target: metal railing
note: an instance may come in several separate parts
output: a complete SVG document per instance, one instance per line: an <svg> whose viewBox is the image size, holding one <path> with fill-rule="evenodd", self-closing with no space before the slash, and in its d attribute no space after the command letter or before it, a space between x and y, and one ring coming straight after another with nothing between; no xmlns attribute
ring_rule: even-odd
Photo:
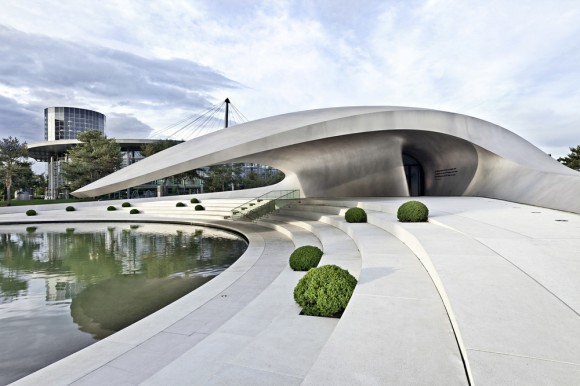
<svg viewBox="0 0 580 386"><path fill-rule="evenodd" d="M255 221L276 210L283 208L300 199L300 190L275 190L277 191L272 191L251 200L231 210L231 220L237 220Z"/></svg>

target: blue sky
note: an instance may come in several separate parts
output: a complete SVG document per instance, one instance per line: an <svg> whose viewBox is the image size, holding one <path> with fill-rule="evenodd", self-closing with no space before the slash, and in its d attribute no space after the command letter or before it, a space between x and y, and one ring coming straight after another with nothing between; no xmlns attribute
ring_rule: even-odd
<svg viewBox="0 0 580 386"><path fill-rule="evenodd" d="M1 0L0 10L0 137L15 135L29 143L43 140L43 108L50 106L75 106L97 110L108 116L108 136L120 138L147 137L153 130L160 129L229 98L249 120L299 110L346 105L390 105L432 108L466 114L496 123L518 134L555 157L566 154L569 146L580 145L580 4L577 0L397 1L185 1Z"/></svg>

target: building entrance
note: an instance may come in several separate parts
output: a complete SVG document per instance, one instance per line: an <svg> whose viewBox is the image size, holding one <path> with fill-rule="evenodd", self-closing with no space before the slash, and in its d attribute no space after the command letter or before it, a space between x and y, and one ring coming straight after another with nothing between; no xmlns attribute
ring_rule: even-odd
<svg viewBox="0 0 580 386"><path fill-rule="evenodd" d="M424 195L424 176L423 169L419 162L414 158L407 154L403 153L403 164L410 197L411 196L420 196Z"/></svg>

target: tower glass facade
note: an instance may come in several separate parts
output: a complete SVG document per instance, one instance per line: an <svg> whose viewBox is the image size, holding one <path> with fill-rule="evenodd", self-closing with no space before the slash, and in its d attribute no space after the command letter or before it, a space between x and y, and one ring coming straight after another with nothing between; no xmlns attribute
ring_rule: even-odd
<svg viewBox="0 0 580 386"><path fill-rule="evenodd" d="M45 141L53 141L74 139L78 139L78 135L89 130L97 130L104 134L106 122L106 116L96 111L79 108L69 107L49 107L44 110L44 137ZM50 157L47 170L48 178L48 189L46 193L46 199L55 199L59 198L59 188L65 184L62 172L62 163L67 161L66 154L56 154Z"/></svg>
<svg viewBox="0 0 580 386"><path fill-rule="evenodd" d="M49 141L72 139L77 139L80 133L91 130L97 130L104 134L106 122L106 116L98 112L85 109L70 107L49 107L44 110L45 121L44 126L44 140Z"/></svg>

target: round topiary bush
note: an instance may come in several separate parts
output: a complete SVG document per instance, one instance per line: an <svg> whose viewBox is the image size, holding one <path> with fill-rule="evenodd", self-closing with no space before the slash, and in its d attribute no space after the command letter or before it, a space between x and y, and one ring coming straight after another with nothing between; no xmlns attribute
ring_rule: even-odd
<svg viewBox="0 0 580 386"><path fill-rule="evenodd" d="M68 212L76 211L74 210L76 209L72 206L68 206L64 209Z"/></svg>
<svg viewBox="0 0 580 386"><path fill-rule="evenodd" d="M367 221L367 215L365 211L361 208L356 207L354 208L349 208L345 214L345 220L349 223L366 223Z"/></svg>
<svg viewBox="0 0 580 386"><path fill-rule="evenodd" d="M181 202L177 202L176 205L176 207L184 207L187 205Z"/></svg>
<svg viewBox="0 0 580 386"><path fill-rule="evenodd" d="M33 216L37 215L37 213L34 209L30 209L26 211L26 215L29 216Z"/></svg>
<svg viewBox="0 0 580 386"><path fill-rule="evenodd" d="M201 205L196 205L195 208L196 211L202 211L206 209Z"/></svg>
<svg viewBox="0 0 580 386"><path fill-rule="evenodd" d="M291 268L295 271L307 271L311 268L316 267L320 261L323 254L322 250L320 248L313 246L303 246L296 249L291 255L289 259L289 264Z"/></svg>
<svg viewBox="0 0 580 386"><path fill-rule="evenodd" d="M134 208L130 210L130 214L139 214L140 212L138 209Z"/></svg>
<svg viewBox="0 0 580 386"><path fill-rule="evenodd" d="M192 198L190 201L190 203L200 203L200 201L196 198Z"/></svg>
<svg viewBox="0 0 580 386"><path fill-rule="evenodd" d="M409 201L399 206L397 213L397 217L400 222L426 222L428 219L429 211L427 207L422 203L418 201Z"/></svg>
<svg viewBox="0 0 580 386"><path fill-rule="evenodd" d="M113 211L117 210L115 206L108 206L107 209L107 211Z"/></svg>
<svg viewBox="0 0 580 386"><path fill-rule="evenodd" d="M358 281L347 271L335 265L325 265L320 267L310 269L303 278L299 281L294 290L294 300L303 308L304 315L321 316L334 316L341 312L345 309Z"/></svg>
<svg viewBox="0 0 580 386"><path fill-rule="evenodd" d="M131 207L131 204L128 202L123 202L121 206L124 207Z"/></svg>

